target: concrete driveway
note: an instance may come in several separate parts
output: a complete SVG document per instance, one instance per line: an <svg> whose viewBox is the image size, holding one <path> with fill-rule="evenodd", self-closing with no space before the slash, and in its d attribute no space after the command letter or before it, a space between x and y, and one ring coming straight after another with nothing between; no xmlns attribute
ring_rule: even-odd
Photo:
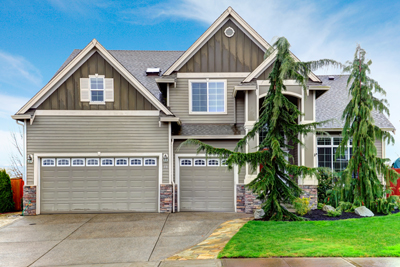
<svg viewBox="0 0 400 267"><path fill-rule="evenodd" d="M26 217L0 229L0 266L59 266L122 263L134 263L125 266L158 266L159 262L175 253L194 245L206 238L218 225L225 221L246 216L235 213L194 213L183 212L171 214L147 213L99 214L79 214L45 215Z"/></svg>

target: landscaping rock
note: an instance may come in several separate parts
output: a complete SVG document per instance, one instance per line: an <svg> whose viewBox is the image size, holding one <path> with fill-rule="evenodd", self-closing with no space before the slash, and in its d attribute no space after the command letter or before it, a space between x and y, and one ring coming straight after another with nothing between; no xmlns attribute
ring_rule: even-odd
<svg viewBox="0 0 400 267"><path fill-rule="evenodd" d="M323 206L322 210L326 212L331 211L335 211L336 209L330 205L327 205Z"/></svg>
<svg viewBox="0 0 400 267"><path fill-rule="evenodd" d="M254 212L254 219L262 219L265 214L264 210L262 209L256 209Z"/></svg>
<svg viewBox="0 0 400 267"><path fill-rule="evenodd" d="M363 206L356 208L355 211L356 214L363 217L373 217L374 215L374 213L370 210L364 206Z"/></svg>

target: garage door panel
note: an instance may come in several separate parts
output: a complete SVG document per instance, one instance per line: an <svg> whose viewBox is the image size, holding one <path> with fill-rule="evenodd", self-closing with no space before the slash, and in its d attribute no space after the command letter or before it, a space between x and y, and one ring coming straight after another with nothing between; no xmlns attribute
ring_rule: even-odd
<svg viewBox="0 0 400 267"><path fill-rule="evenodd" d="M201 166L203 167L195 166L182 166L180 169L180 180L179 184L180 190L180 211L221 211L230 212L234 211L235 200L234 197L234 175L233 171L227 171L226 167Z"/></svg>
<svg viewBox="0 0 400 267"><path fill-rule="evenodd" d="M156 212L158 209L158 166L96 166L76 167L72 166L64 167L41 167L41 213L90 212L114 212L121 211Z"/></svg>

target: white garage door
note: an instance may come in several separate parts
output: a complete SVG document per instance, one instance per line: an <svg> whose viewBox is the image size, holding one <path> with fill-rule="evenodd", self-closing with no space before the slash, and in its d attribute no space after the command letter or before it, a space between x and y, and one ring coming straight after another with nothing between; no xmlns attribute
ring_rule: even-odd
<svg viewBox="0 0 400 267"><path fill-rule="evenodd" d="M180 159L180 180L179 184L180 190L180 211L208 211L231 212L235 212L234 185L234 171L228 171L226 166L221 166L219 159L182 158L181 158Z"/></svg>
<svg viewBox="0 0 400 267"><path fill-rule="evenodd" d="M41 160L40 203L41 213L68 213L91 212L158 212L158 166L157 158L47 158Z"/></svg>

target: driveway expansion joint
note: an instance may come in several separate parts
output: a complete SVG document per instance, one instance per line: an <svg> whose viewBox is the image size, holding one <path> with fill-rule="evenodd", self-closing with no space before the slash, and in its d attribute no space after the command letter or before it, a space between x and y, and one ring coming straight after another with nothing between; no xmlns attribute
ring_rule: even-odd
<svg viewBox="0 0 400 267"><path fill-rule="evenodd" d="M83 223L73 231L64 238L59 242L52 247L46 252L30 264L27 266L29 267L31 266L47 254L61 243L82 227L82 226L86 224L90 221L95 217L99 215L97 213L96 215L92 217L85 222Z"/></svg>
<svg viewBox="0 0 400 267"><path fill-rule="evenodd" d="M342 258L343 260L354 266L358 267L362 267L362 266L355 262L351 260L346 258Z"/></svg>
<svg viewBox="0 0 400 267"><path fill-rule="evenodd" d="M160 239L160 238L165 226L170 214L169 212L165 220L160 232L156 242L151 252L147 261L150 261L151 257L152 256L157 245Z"/></svg>

